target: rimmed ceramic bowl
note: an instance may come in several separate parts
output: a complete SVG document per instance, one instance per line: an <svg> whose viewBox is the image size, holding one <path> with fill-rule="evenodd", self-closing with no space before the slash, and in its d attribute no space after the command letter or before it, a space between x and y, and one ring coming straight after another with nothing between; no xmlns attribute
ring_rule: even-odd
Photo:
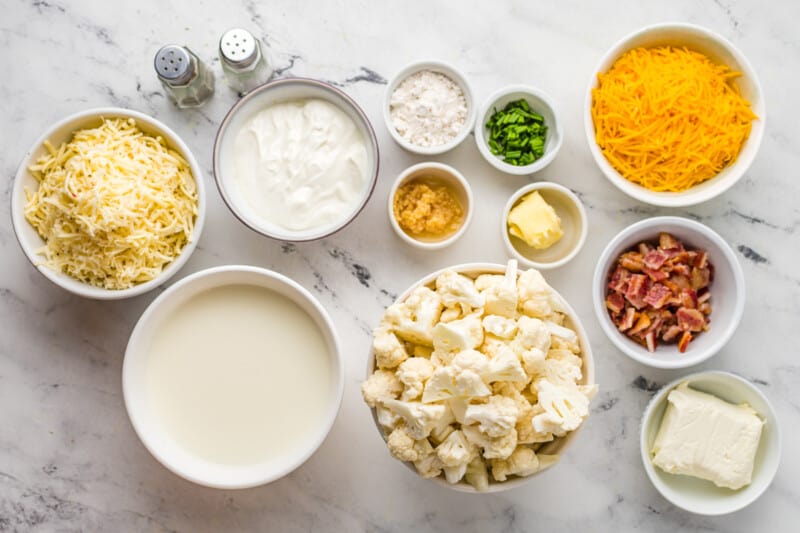
<svg viewBox="0 0 800 533"><path fill-rule="evenodd" d="M365 207L373 192L379 172L379 147L373 128L367 116L354 100L341 90L325 82L307 78L284 78L268 82L252 90L234 104L221 123L214 142L213 165L216 183L223 200L235 217L248 227L264 236L289 242L299 242L317 240L331 235L341 230L353 221ZM237 134L254 115L275 104L309 99L321 99L336 106L350 118L359 130L367 146L367 174L361 189L358 201L346 215L327 225L300 230L292 230L268 220L253 208L235 181L234 157Z"/></svg>
<svg viewBox="0 0 800 533"><path fill-rule="evenodd" d="M561 148L564 136L561 121L554 100L545 92L535 87L523 85L513 85L501 89L489 96L479 110L475 127L475 141L480 153L488 163L499 170L512 175L528 175L543 169L553 161ZM543 116L547 130L543 156L528 165L518 166L505 162L501 156L492 153L488 143L490 132L486 125L493 114L502 109L509 103L522 99L526 100L532 110Z"/></svg>
<svg viewBox="0 0 800 533"><path fill-rule="evenodd" d="M407 151L420 155L435 155L444 153L451 150L460 144L469 135L475 121L476 111L476 106L472 90L465 77L451 64L440 61L423 61L410 64L397 73L389 82L386 89L383 106L384 121L390 134L397 144ZM428 147L416 145L403 138L395 127L391 115L391 98L396 88L411 75L426 70L442 74L457 84L460 88L466 101L467 111L465 122L458 134L448 142L438 145Z"/></svg>
<svg viewBox="0 0 800 533"><path fill-rule="evenodd" d="M743 271L732 249L722 237L710 228L701 223L686 218L667 216L644 219L624 229L611 240L598 259L594 273L592 290L595 314L603 330L618 349L639 363L656 368L684 368L704 362L718 352L730 339L736 331L744 310L746 292ZM713 267L713 278L709 289L711 294L710 303L712 307L709 330L696 334L689 344L685 353L680 353L676 343L660 343L652 353L617 329L611 319L605 302L608 291L608 283L619 256L643 241L657 242L660 231L670 233L682 242L687 248L703 250L708 253L708 261Z"/></svg>
<svg viewBox="0 0 800 533"><path fill-rule="evenodd" d="M626 194L640 201L657 206L676 207L688 206L707 201L727 191L746 173L756 156L764 134L766 116L764 96L756 73L747 59L734 45L720 35L708 29L688 23L662 23L644 27L620 39L603 57L593 72L585 95L584 110L585 131L590 150L597 165L609 181ZM629 50L640 47L648 48L666 45L688 48L704 54L714 62L727 65L734 71L740 71L742 75L732 80L744 98L749 101L753 111L759 118L752 122L752 129L735 162L725 168L713 178L681 192L656 192L628 180L612 167L595 141L595 129L591 112L593 98L591 93L598 85L597 74L607 72L617 59Z"/></svg>
<svg viewBox="0 0 800 533"><path fill-rule="evenodd" d="M89 109L72 114L50 126L30 147L21 161L15 176L11 197L11 210L13 227L18 241L25 255L37 270L54 284L79 296L101 300L125 299L145 293L163 284L176 274L188 260L200 239L206 215L206 194L202 171L192 152L180 137L161 121L142 113L124 108L109 107ZM56 147L70 140L76 131L101 126L103 119L130 118L135 120L138 127L145 133L165 139L167 146L181 154L188 164L195 182L198 199L197 212L192 236L179 255L154 279L126 289L114 290L94 286L52 269L42 263L45 258L36 252L45 245L44 241L24 217L24 209L27 202L26 191L35 191L39 184L27 168L48 152L43 144L46 140Z"/></svg>
<svg viewBox="0 0 800 533"><path fill-rule="evenodd" d="M444 248L454 243L465 233L471 222L474 211L474 202L471 188L465 177L453 167L438 162L424 162L412 166L404 170L395 181L390 191L388 199L388 214L391 226L397 235L405 242L414 247L425 250L435 250ZM399 188L407 183L418 179L444 185L452 191L464 211L464 215L460 226L454 233L437 240L426 240L413 235L402 228L394 214L394 200Z"/></svg>
<svg viewBox="0 0 800 533"><path fill-rule="evenodd" d="M730 513L743 508L753 502L768 488L778 469L781 452L781 436L775 412L767 397L750 381L731 373L720 371L707 371L693 374L677 379L661 388L649 403L643 415L640 431L640 449L645 470L650 480L659 492L671 503L693 513L708 515L718 515ZM652 450L667 404L667 395L682 382L688 382L690 388L711 394L732 404L749 404L765 422L757 450L751 484L738 490L717 487L712 482L687 476L666 473L652 463Z"/></svg>
<svg viewBox="0 0 800 533"><path fill-rule="evenodd" d="M581 349L581 356L583 361L581 385L593 385L595 381L595 366L589 339L578 315L560 294L554 289L567 317L564 325L577 333ZM458 273L473 278L483 274L505 274L507 266L493 263L464 263L441 269L425 276L413 284L394 301L402 302L416 289L421 286L429 286L434 283L437 277L447 270L452 270ZM430 481L448 489L467 493L484 494L500 492L520 487L531 482L539 474L557 465L557 464L526 477L510 477L504 482L496 482L490 478L488 489L482 493L463 480L455 484L448 483L443 475L430 479ZM576 439L584 424L565 436L544 444L537 453L548 454L563 454ZM371 349L367 360L366 379L375 371L375 354ZM377 418L376 409L370 408L375 428L384 440L387 438ZM418 475L413 463L403 462L405 466Z"/></svg>
<svg viewBox="0 0 800 533"><path fill-rule="evenodd" d="M220 489L239 489L265 484L283 477L303 464L323 442L336 419L343 392L343 365L339 340L333 321L325 309L307 290L286 276L259 267L230 265L202 270L184 278L159 295L142 314L131 334L125 353L122 376L122 386L125 406L135 431L149 452L164 466L176 474L197 484ZM159 352L151 349L156 337L164 333L162 327L170 322L189 300L225 286L243 286L267 290L292 302L314 322L326 346L329 365L329 381L322 408L316 409L319 419L307 421L304 435L296 438L290 450L278 453L262 461L252 463L248 460L224 463L211 460L185 446L187 438L175 439L178 429L169 427L173 419L163 416L165 410L159 408L159 396L152 384L159 371L170 366L151 359ZM208 377L203 377L197 382L204 394L224 394L223 389L207 385ZM235 380L235 373L229 375L221 367L218 380ZM264 372L262 366L240 361L236 364L248 364L251 372ZM223 351L219 351L220 365L232 359ZM187 414L187 424L197 423L198 417ZM184 427L179 430L184 435L190 432ZM193 368L188 367L184 370L191 375ZM267 419L252 423L269 423ZM279 427L272 427L272 431L281 431ZM274 372L281 372L281 368L276 366ZM219 313L230 312L225 307ZM285 438L278 433L275 438Z"/></svg>
<svg viewBox="0 0 800 533"><path fill-rule="evenodd" d="M523 266L540 269L553 269L564 265L570 261L579 253L585 242L588 231L587 215L580 199L569 189L556 183L546 182L537 182L522 187L512 194L505 206L501 223L501 232L503 241L510 256L516 258ZM509 233L508 219L511 211L523 198L534 191L538 191L544 201L552 207L561 221L563 236L554 244L546 249L540 250L531 247L521 239Z"/></svg>

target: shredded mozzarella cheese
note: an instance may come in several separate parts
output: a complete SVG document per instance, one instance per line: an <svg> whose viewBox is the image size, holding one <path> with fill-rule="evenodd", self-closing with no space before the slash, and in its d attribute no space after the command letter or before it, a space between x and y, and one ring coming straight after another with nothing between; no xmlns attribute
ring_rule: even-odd
<svg viewBox="0 0 800 533"><path fill-rule="evenodd" d="M40 185L35 192L27 191L26 218L44 240L46 245L36 252L44 257L43 265L92 285L113 290L125 289L153 279L179 255L191 238L198 210L198 199L195 180L185 159L175 151L167 147L163 138L150 136L139 129L133 119L104 119L100 127L76 131L71 141L56 148L46 141L45 146L49 152L28 168Z"/></svg>

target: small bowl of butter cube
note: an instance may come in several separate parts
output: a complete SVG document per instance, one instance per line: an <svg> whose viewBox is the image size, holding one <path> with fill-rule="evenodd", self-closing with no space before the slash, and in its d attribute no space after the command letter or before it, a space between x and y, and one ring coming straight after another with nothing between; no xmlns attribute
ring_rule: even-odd
<svg viewBox="0 0 800 533"><path fill-rule="evenodd" d="M780 433L775 413L767 397L751 382L732 373L721 371L704 371L680 378L666 385L656 393L643 414L640 437L641 453L646 473L657 490L671 503L690 512L705 515L723 515L742 509L757 499L769 486L777 471L781 454Z"/></svg>
<svg viewBox="0 0 800 533"><path fill-rule="evenodd" d="M561 185L549 182L537 182L524 186L511 195L505 206L501 223L501 231L504 243L510 256L518 260L520 264L530 268L543 269L552 269L565 265L578 254L585 242L588 229L587 216L582 203L575 193Z"/></svg>

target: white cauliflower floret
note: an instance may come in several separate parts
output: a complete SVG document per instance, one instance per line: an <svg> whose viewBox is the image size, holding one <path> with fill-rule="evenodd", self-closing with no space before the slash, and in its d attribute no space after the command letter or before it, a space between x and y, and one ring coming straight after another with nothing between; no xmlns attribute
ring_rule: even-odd
<svg viewBox="0 0 800 533"><path fill-rule="evenodd" d="M462 431L455 430L440 444L436 448L437 455L442 463L446 467L455 467L468 464L478 453L478 449L476 445L466 439Z"/></svg>
<svg viewBox="0 0 800 533"><path fill-rule="evenodd" d="M545 379L551 383L556 384L562 383L571 384L577 383L582 377L580 362L580 358L576 358L579 364L575 364L575 359L569 359L553 358L549 357L538 363L530 365L526 365L526 369L532 377L534 383L531 387L535 387L535 382L541 379Z"/></svg>
<svg viewBox="0 0 800 533"><path fill-rule="evenodd" d="M392 369L408 358L408 354L403 344L391 330L388 325L383 324L374 330L373 335L373 349L375 353L376 363L379 368Z"/></svg>
<svg viewBox="0 0 800 533"><path fill-rule="evenodd" d="M499 283L494 283L488 287L481 291L481 293L485 299L485 305L484 310L487 315L497 315L509 318L516 318L518 300L517 285L517 264L516 260L510 260L507 265L505 274Z"/></svg>
<svg viewBox="0 0 800 533"><path fill-rule="evenodd" d="M406 360L400 364L396 372L396 377L404 386L400 400L407 401L416 399L422 394L425 382L432 374L434 370L434 365L427 359L418 357L414 357Z"/></svg>
<svg viewBox="0 0 800 533"><path fill-rule="evenodd" d="M550 347L550 334L544 323L540 319L523 316L518 319L518 332L510 344L515 353L521 358L526 371L531 376L534 369L543 362Z"/></svg>
<svg viewBox="0 0 800 533"><path fill-rule="evenodd" d="M475 350L470 349L458 352L451 361L451 366L461 371L470 370L480 375L485 372L488 367L489 361L488 357L484 354Z"/></svg>
<svg viewBox="0 0 800 533"><path fill-rule="evenodd" d="M445 308L440 316L440 322L447 323L461 318L465 315L461 308L455 307Z"/></svg>
<svg viewBox="0 0 800 533"><path fill-rule="evenodd" d="M450 352L473 349L481 345L483 341L484 335L480 317L476 312L460 319L445 323L441 322L434 327L432 331L432 339L434 348L436 352Z"/></svg>
<svg viewBox="0 0 800 533"><path fill-rule="evenodd" d="M475 426L462 426L461 430L470 442L483 449L483 458L488 459L496 458L503 459L509 457L517 445L517 434L515 429L514 429L500 437L494 438L488 436L481 432L479 428Z"/></svg>
<svg viewBox="0 0 800 533"><path fill-rule="evenodd" d="M513 400L517 407L519 413L515 427L517 432L518 444L527 444L548 442L553 440L553 433L541 433L536 431L533 427L532 420L535 415L545 411L537 405L532 405L518 389L514 388L513 384L505 382L501 382L494 385L493 387L495 394L500 394Z"/></svg>
<svg viewBox="0 0 800 533"><path fill-rule="evenodd" d="M490 334L486 334L484 341L479 350L490 358L493 358L505 348L509 346L508 341L496 337Z"/></svg>
<svg viewBox="0 0 800 533"><path fill-rule="evenodd" d="M503 346L497 354L491 359L485 372L482 376L484 380L488 383L499 381L524 382L523 383L530 381L520 362L519 358L515 352L507 346Z"/></svg>
<svg viewBox="0 0 800 533"><path fill-rule="evenodd" d="M459 482L464 476L467 470L468 464L464 463L453 467L444 466L442 469L444 473L446 481L451 484L455 484Z"/></svg>
<svg viewBox="0 0 800 533"><path fill-rule="evenodd" d="M473 309L484 307L484 298L475 287L473 280L456 272L451 270L447 270L436 279L436 291L440 294L443 303L446 307L450 308L458 306L464 314L468 313Z"/></svg>
<svg viewBox="0 0 800 533"><path fill-rule="evenodd" d="M409 435L416 440L425 439L437 424L446 414L446 407L443 405L428 405L418 402L408 402L397 400L388 400L383 402L384 406L403 418L406 424L406 430Z"/></svg>
<svg viewBox="0 0 800 533"><path fill-rule="evenodd" d="M489 482L489 477L485 462L482 457L478 456L467 465L466 471L464 477L467 482L474 487L477 491L482 492L488 490Z"/></svg>
<svg viewBox="0 0 800 533"><path fill-rule="evenodd" d="M377 369L369 378L363 382L361 387L363 399L368 406L373 407L384 401L397 398L403 388L402 384L391 370Z"/></svg>
<svg viewBox="0 0 800 533"><path fill-rule="evenodd" d="M396 428L401 419L400 417L388 409L379 405L375 408L376 410L376 416L379 424L387 431Z"/></svg>
<svg viewBox="0 0 800 533"><path fill-rule="evenodd" d="M534 387L538 397L538 405L544 408L544 412L533 417L533 426L536 431L552 433L557 436L564 436L568 432L577 429L589 415L590 396L595 387L579 387L573 383L564 383L554 384L545 379L540 379L535 382Z"/></svg>
<svg viewBox="0 0 800 533"><path fill-rule="evenodd" d="M467 407L469 406L470 400L467 398L454 397L447 400L447 404L449 407L456 421L460 424L464 424L464 418L466 411Z"/></svg>
<svg viewBox="0 0 800 533"><path fill-rule="evenodd" d="M450 433L456 429L453 425L456 421L453 411L447 403L444 404L445 409L445 413L443 417L437 421L431 430L429 438L435 443L439 443L443 441L448 437Z"/></svg>
<svg viewBox="0 0 800 533"><path fill-rule="evenodd" d="M496 274L482 274L477 277L474 282L475 287L480 293L490 288L498 285L502 283L504 279L504 275Z"/></svg>
<svg viewBox="0 0 800 533"><path fill-rule="evenodd" d="M529 316L541 318L547 318L555 311L561 311L561 306L559 301L554 292L544 279L540 272L534 269L530 269L520 274L517 284L519 296L519 307L524 314Z"/></svg>
<svg viewBox="0 0 800 533"><path fill-rule="evenodd" d="M519 413L519 411L513 399L498 395L489 396L488 402L483 404L473 404L468 406L464 418L466 424L470 424L477 423L480 430L490 437L495 438L500 437L512 431L515 427Z"/></svg>
<svg viewBox="0 0 800 533"><path fill-rule="evenodd" d="M416 440L410 436L403 425L394 429L387 437L387 445L392 456L401 461L417 461L421 456L421 452L424 453L425 447L423 443L427 443L427 440Z"/></svg>
<svg viewBox="0 0 800 533"><path fill-rule="evenodd" d="M426 287L422 286L414 290L405 301L393 304L387 308L384 317L384 321L396 335L407 341L432 347L432 329L439 319L442 309L442 303L441 298L437 293Z"/></svg>
<svg viewBox="0 0 800 533"><path fill-rule="evenodd" d="M438 458L435 454L431 454L413 463L415 466L420 476L424 479L430 479L439 476L442 472L443 468Z"/></svg>
<svg viewBox="0 0 800 533"><path fill-rule="evenodd" d="M575 331L566 327L557 324L551 321L545 322L545 324L550 333L553 346L557 348L567 349L574 353L580 353L580 349L578 337Z"/></svg>
<svg viewBox="0 0 800 533"><path fill-rule="evenodd" d="M478 373L472 370L461 370L453 366L444 366L436 369L426 383L422 398L423 403L428 403L455 398L467 398L489 396L491 392Z"/></svg>
<svg viewBox="0 0 800 533"><path fill-rule="evenodd" d="M533 450L525 446L518 446L508 459L494 459L490 461L492 471L492 475L495 480L501 482L507 480L508 476L514 475L524 477L531 475L539 471L541 467L539 458Z"/></svg>
<svg viewBox="0 0 800 533"><path fill-rule="evenodd" d="M513 318L509 318L497 315L488 315L483 318L482 323L485 332L502 339L512 339L517 330L517 323Z"/></svg>

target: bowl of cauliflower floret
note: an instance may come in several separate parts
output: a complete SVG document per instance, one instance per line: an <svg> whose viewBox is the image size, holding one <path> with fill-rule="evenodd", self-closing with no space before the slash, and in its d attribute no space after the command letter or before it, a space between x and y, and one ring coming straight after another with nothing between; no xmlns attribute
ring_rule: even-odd
<svg viewBox="0 0 800 533"><path fill-rule="evenodd" d="M518 486L556 463L589 415L589 403L596 393L593 359L588 339L576 313L536 270L519 271L513 259L507 266L483 263L458 265L430 274L410 287L386 311L373 333L373 344L361 393L391 454L421 476L453 489L466 492L497 492Z"/></svg>

